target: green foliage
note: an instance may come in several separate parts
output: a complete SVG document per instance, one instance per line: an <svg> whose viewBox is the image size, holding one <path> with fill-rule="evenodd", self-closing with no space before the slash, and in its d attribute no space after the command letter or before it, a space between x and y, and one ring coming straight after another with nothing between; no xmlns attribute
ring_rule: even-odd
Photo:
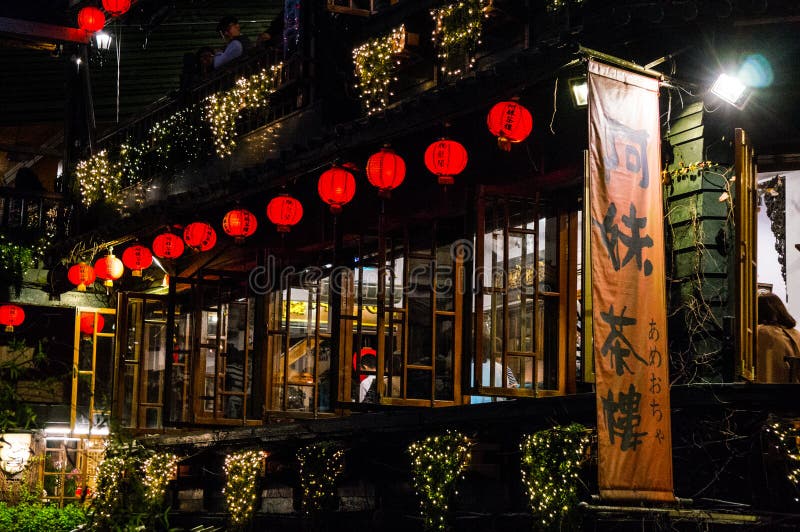
<svg viewBox="0 0 800 532"><path fill-rule="evenodd" d="M17 391L17 383L27 375L30 370L34 369L44 361L46 357L39 344L36 349L29 349L23 340L10 339L6 354L0 362L0 432L5 432L11 429L27 429L36 426L36 414L29 405L23 402Z"/></svg>
<svg viewBox="0 0 800 532"><path fill-rule="evenodd" d="M521 464L522 481L529 497L529 505L534 518L534 524L537 530L578 530L579 525L576 512L578 500L577 494L579 481L578 472L585 459L590 440L590 432L581 424L573 424L565 427L556 427L525 436L521 444L522 457Z"/></svg>
<svg viewBox="0 0 800 532"><path fill-rule="evenodd" d="M359 92L364 112L368 115L386 108L390 94L389 85L394 79L397 60L395 55L402 51L405 45L405 26L400 26L387 35L371 40L352 50L356 77L358 81L355 87Z"/></svg>
<svg viewBox="0 0 800 532"><path fill-rule="evenodd" d="M434 21L433 42L437 49L440 62L440 70L447 75L459 75L467 63L471 68L474 63L473 55L480 41L483 25L484 11L489 5L489 0L460 0L442 7L431 12Z"/></svg>
<svg viewBox="0 0 800 532"><path fill-rule="evenodd" d="M89 512L89 530L98 531L108 531L165 530L169 527L160 504L153 504L147 493L144 465L153 453L134 441L125 441L119 437L109 442L103 459L98 468L96 483L96 493Z"/></svg>
<svg viewBox="0 0 800 532"><path fill-rule="evenodd" d="M14 243L3 236L0 240L0 283L6 284L14 288L16 295L19 296L24 278L28 270L34 266L34 248L25 245Z"/></svg>
<svg viewBox="0 0 800 532"><path fill-rule="evenodd" d="M5 530L19 532L69 532L86 522L86 516L82 508L76 505L68 505L63 508L59 508L55 506L44 505L40 503L23 502L15 506L9 506L4 503L0 502L0 530Z"/></svg>
<svg viewBox="0 0 800 532"><path fill-rule="evenodd" d="M323 510L335 510L339 504L336 495L336 484L344 470L344 451L336 442L320 442L300 448L297 452L297 457L299 464L299 474L302 491L301 508L302 513L308 516Z"/></svg>
<svg viewBox="0 0 800 532"><path fill-rule="evenodd" d="M456 494L456 483L461 478L471 459L471 441L465 436L457 432L448 431L445 435L429 437L423 440L412 443L407 450L412 460L412 479L414 488L421 498L421 512L423 516L425 529L431 531L445 531L449 500Z"/></svg>

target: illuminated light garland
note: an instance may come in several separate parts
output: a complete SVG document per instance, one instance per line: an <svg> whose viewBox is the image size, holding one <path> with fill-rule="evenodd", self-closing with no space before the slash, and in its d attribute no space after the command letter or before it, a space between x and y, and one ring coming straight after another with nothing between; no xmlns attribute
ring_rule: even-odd
<svg viewBox="0 0 800 532"><path fill-rule="evenodd" d="M784 421L786 422L774 422L764 427L765 432L774 436L776 441L776 446L780 452L784 455L787 461L787 478L796 491L795 502L800 502L800 423L796 422Z"/></svg>
<svg viewBox="0 0 800 532"><path fill-rule="evenodd" d="M396 66L400 62L394 57L405 48L406 34L403 24L388 35L373 39L359 46L353 50L353 59L355 67L355 74L358 81L355 86L359 93L363 110L369 115L387 108L389 96L393 95L389 89L390 82L398 80L394 75Z"/></svg>
<svg viewBox="0 0 800 532"><path fill-rule="evenodd" d="M475 62L474 53L481 41L481 37L485 12L490 5L490 0L460 0L460 1L430 11L434 24L432 39L440 64L440 71L448 76L456 76L461 74L465 66L464 59L468 59L468 69L472 68Z"/></svg>
<svg viewBox="0 0 800 532"><path fill-rule="evenodd" d="M303 514L309 516L324 509L332 509L333 504L336 500L336 484L344 470L344 450L334 443L330 442L321 442L301 448L297 452L297 459L299 463L299 474L302 492L301 509Z"/></svg>
<svg viewBox="0 0 800 532"><path fill-rule="evenodd" d="M149 133L151 146L155 153L159 164L165 167L171 167L173 160L180 159L184 162L195 160L199 157L201 151L202 137L199 128L194 125L191 118L197 112L197 104L173 113L168 117L152 125Z"/></svg>
<svg viewBox="0 0 800 532"><path fill-rule="evenodd" d="M210 125L215 148L218 156L223 158L231 155L235 144L236 124L241 111L245 109L263 109L269 106L269 95L275 91L280 83L282 68L282 63L271 67L251 76L237 80L234 87L228 90L213 94L206 99L206 119Z"/></svg>
<svg viewBox="0 0 800 532"><path fill-rule="evenodd" d="M145 498L150 505L157 507L161 507L164 502L164 498L169 481L175 478L177 465L179 461L178 456L170 453L156 453L145 461L143 468L144 474L143 483L146 489L145 494Z"/></svg>
<svg viewBox="0 0 800 532"><path fill-rule="evenodd" d="M95 497L93 501L93 507L101 522L105 522L110 521L115 510L122 504L123 494L121 489L125 472L127 468L126 460L121 456L107 456L99 463L97 471Z"/></svg>
<svg viewBox="0 0 800 532"><path fill-rule="evenodd" d="M588 446L591 440L591 432L579 423L567 426L543 430L524 437L520 445L522 453L521 466L522 481L528 494L529 504L534 520L534 528L544 530L560 530L565 522L573 518L577 505L578 471L586 459Z"/></svg>
<svg viewBox="0 0 800 532"><path fill-rule="evenodd" d="M577 6L583 4L583 0L548 0L545 4L546 11L551 14L556 13L560 11L566 7L571 4Z"/></svg>
<svg viewBox="0 0 800 532"><path fill-rule="evenodd" d="M261 472L266 455L265 451L249 450L231 454L225 457L224 469L226 476L226 482L223 492L230 517L231 524L235 527L241 527L249 522L255 511L255 504L258 498L257 479Z"/></svg>
<svg viewBox="0 0 800 532"><path fill-rule="evenodd" d="M448 511L448 502L452 495L457 495L456 486L457 481L462 478L465 471L470 462L472 442L465 436L457 432L448 431L445 435L429 437L423 440L412 443L407 449L412 461L411 465L413 486L420 498L421 512L426 530L445 531Z"/></svg>
<svg viewBox="0 0 800 532"><path fill-rule="evenodd" d="M110 204L118 207L120 205L121 175L120 167L118 161L110 161L106 150L102 150L91 157L78 163L75 170L75 176L78 184L82 202L86 208L101 200L106 200Z"/></svg>
<svg viewBox="0 0 800 532"><path fill-rule="evenodd" d="M143 159L146 152L144 145L126 141L119 146L119 161L121 177L121 186L125 187L133 185L141 181L143 173Z"/></svg>

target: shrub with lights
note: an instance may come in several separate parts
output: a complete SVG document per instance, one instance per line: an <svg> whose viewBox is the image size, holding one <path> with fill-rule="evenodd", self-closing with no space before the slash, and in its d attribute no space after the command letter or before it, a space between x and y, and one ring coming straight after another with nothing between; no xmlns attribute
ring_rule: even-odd
<svg viewBox="0 0 800 532"><path fill-rule="evenodd" d="M484 11L490 4L490 0L461 0L431 11L431 15L434 21L434 28L432 34L432 41L437 50L441 72L449 76L459 75L467 65L470 69L474 64L474 54L480 42L483 25Z"/></svg>
<svg viewBox="0 0 800 532"><path fill-rule="evenodd" d="M142 465L150 452L135 441L128 442L115 439L108 442L102 461L98 464L95 493L89 513L89 530L128 530L131 523L138 523L145 527L149 517L150 525L154 525L155 518L149 516L145 493Z"/></svg>
<svg viewBox="0 0 800 532"><path fill-rule="evenodd" d="M445 435L431 436L423 440L412 443L407 449L412 461L411 465L413 486L420 498L421 512L424 519L424 528L429 531L445 531L449 502L453 495L457 494L456 485L463 475L470 462L472 442L465 436L457 432L448 431Z"/></svg>
<svg viewBox="0 0 800 532"><path fill-rule="evenodd" d="M357 82L355 87L359 93L363 111L368 115L385 109L388 104L388 99L392 94L389 88L390 83L396 80L394 73L398 62L395 56L405 48L405 27L401 25L389 34L366 42L353 50L353 58Z"/></svg>
<svg viewBox="0 0 800 532"><path fill-rule="evenodd" d="M160 510L164 503L164 499L168 483L176 476L176 470L179 460L178 456L171 453L165 453L161 452L153 455L144 461L144 475L143 482L145 489L145 497L148 503L155 509Z"/></svg>
<svg viewBox="0 0 800 532"><path fill-rule="evenodd" d="M338 505L336 494L336 485L344 470L344 460L345 452L339 445L333 442L321 442L300 448L297 452L297 459L299 463L299 473L302 492L301 510L304 515L310 516L324 510L335 510Z"/></svg>
<svg viewBox="0 0 800 532"><path fill-rule="evenodd" d="M573 424L565 427L556 427L525 436L520 446L522 454L521 463L522 481L529 498L529 504L534 520L534 528L538 530L574 530L578 528L576 521L577 497L579 480L578 471L586 459L592 432L579 424Z"/></svg>
<svg viewBox="0 0 800 532"><path fill-rule="evenodd" d="M266 453L259 450L247 450L228 455L225 459L224 469L226 476L226 482L223 490L231 524L233 528L242 528L248 524L252 518L255 511L255 507L258 497L258 478L261 473Z"/></svg>
<svg viewBox="0 0 800 532"><path fill-rule="evenodd" d="M118 161L110 159L107 150L102 150L89 158L78 163L75 169L75 176L82 202L87 207L102 200L114 205L119 204L119 193L121 189L121 171Z"/></svg>

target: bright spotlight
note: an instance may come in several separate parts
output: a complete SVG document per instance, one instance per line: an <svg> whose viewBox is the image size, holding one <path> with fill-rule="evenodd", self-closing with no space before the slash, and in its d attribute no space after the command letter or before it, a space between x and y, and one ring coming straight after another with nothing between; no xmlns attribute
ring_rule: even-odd
<svg viewBox="0 0 800 532"><path fill-rule="evenodd" d="M112 39L111 35L101 30L94 34L94 38L98 49L101 50L109 50L111 46Z"/></svg>
<svg viewBox="0 0 800 532"><path fill-rule="evenodd" d="M587 106L588 102L588 84L586 78L575 78L569 80L570 92L573 104L577 108L581 108Z"/></svg>
<svg viewBox="0 0 800 532"><path fill-rule="evenodd" d="M738 78L722 73L718 78L711 88L711 92L723 100L740 109L744 107L749 96L749 92L744 84Z"/></svg>

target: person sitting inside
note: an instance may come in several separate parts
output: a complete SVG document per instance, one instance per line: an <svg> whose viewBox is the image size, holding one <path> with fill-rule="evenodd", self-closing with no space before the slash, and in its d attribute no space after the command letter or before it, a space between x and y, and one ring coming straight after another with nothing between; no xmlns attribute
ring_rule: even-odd
<svg viewBox="0 0 800 532"><path fill-rule="evenodd" d="M241 34L240 24L236 18L228 16L222 18L217 26L217 31L227 43L224 51L215 54L213 61L213 68L217 69L237 58L243 55L244 52L251 47L249 39Z"/></svg>
<svg viewBox="0 0 800 532"><path fill-rule="evenodd" d="M800 382L798 375L800 371L800 331L795 329L796 321L789 313L780 298L772 293L761 293L758 297L758 322L757 337L758 347L756 363L755 381L762 383L781 383Z"/></svg>
<svg viewBox="0 0 800 532"><path fill-rule="evenodd" d="M376 356L369 354L361 356L360 367L361 371L367 374L365 378L361 381L359 389L359 402L364 403L378 403L376 376Z"/></svg>

